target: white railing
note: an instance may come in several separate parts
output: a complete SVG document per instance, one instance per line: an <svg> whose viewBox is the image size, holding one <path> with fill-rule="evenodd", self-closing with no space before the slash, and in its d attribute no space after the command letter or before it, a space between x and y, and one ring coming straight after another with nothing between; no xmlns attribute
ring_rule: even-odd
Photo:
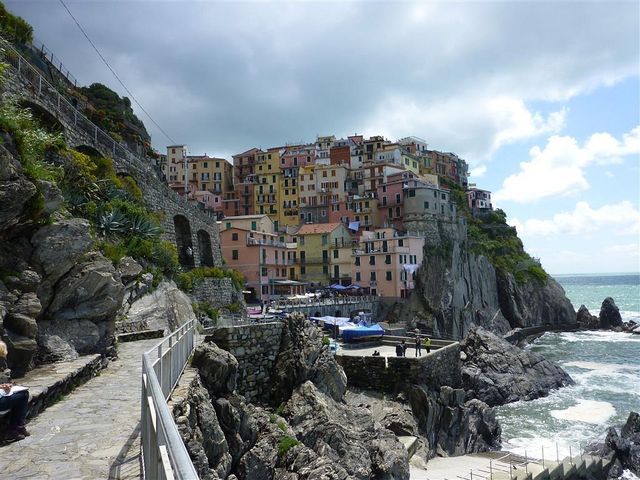
<svg viewBox="0 0 640 480"><path fill-rule="evenodd" d="M143 478L154 480L197 480L198 476L177 428L166 401L177 383L195 346L195 333L196 321L192 320L173 332L154 347L142 355L141 442L143 462Z"/></svg>

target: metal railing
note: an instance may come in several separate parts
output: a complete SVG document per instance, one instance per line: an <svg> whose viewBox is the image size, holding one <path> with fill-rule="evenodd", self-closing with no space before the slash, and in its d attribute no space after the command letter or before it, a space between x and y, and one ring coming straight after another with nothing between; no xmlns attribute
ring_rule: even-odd
<svg viewBox="0 0 640 480"><path fill-rule="evenodd" d="M173 332L154 347L142 355L141 433L143 478L157 480L197 480L198 476L177 428L166 401L177 383L195 346L195 333L196 321L192 320Z"/></svg>
<svg viewBox="0 0 640 480"><path fill-rule="evenodd" d="M337 306L351 304L376 302L379 297L367 295L363 295L361 296L338 296L329 298L317 299L310 297L306 299L280 299L272 301L269 307L269 311L275 310L286 309L294 307L332 306Z"/></svg>

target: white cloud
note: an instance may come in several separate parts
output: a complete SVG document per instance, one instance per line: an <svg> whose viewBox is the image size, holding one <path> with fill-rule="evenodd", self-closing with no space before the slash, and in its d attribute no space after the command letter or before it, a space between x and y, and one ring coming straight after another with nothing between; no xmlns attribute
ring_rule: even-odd
<svg viewBox="0 0 640 480"><path fill-rule="evenodd" d="M612 171L607 170L606 172L605 170L605 175L609 178L614 178L615 176Z"/></svg>
<svg viewBox="0 0 640 480"><path fill-rule="evenodd" d="M607 133L595 133L581 147L573 137L555 135L549 138L543 150L537 145L530 150L530 161L520 163L520 171L506 178L501 189L493 195L496 202L509 201L524 203L535 201L548 197L572 194L590 188L584 174L585 168L593 164L604 164L620 163L624 156L640 154L640 125L628 132L620 140Z"/></svg>
<svg viewBox="0 0 640 480"><path fill-rule="evenodd" d="M564 235L588 235L605 231L615 235L640 235L640 213L637 206L626 200L616 204L607 205L594 209L585 202L578 202L573 212L563 212L556 214L551 219L537 219L533 218L522 221L513 218L509 223L517 228L519 234L524 237L542 237Z"/></svg>
<svg viewBox="0 0 640 480"><path fill-rule="evenodd" d="M610 254L622 254L630 258L639 257L640 255L640 243L629 243L631 244L612 245L605 247L604 252Z"/></svg>
<svg viewBox="0 0 640 480"><path fill-rule="evenodd" d="M487 170L487 169L486 165L479 165L476 167L470 170L470 176L474 178L478 178L482 177L486 174Z"/></svg>

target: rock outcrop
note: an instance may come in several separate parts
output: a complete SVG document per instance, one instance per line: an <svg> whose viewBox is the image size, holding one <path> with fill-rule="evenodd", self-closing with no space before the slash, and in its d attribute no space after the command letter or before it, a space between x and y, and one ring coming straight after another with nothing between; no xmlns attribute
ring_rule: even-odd
<svg viewBox="0 0 640 480"><path fill-rule="evenodd" d="M625 424L620 430L620 434L613 426L608 429L604 443L591 446L590 451L599 456L612 460L607 478L611 479L618 478L623 478L623 471L628 470L636 476L640 476L640 415L636 412L630 412Z"/></svg>
<svg viewBox="0 0 640 480"><path fill-rule="evenodd" d="M162 281L154 291L141 297L133 302L127 310L127 323L139 323L141 329L164 329L167 333L172 331L187 322L196 318L191 302L188 296L183 292L171 281Z"/></svg>
<svg viewBox="0 0 640 480"><path fill-rule="evenodd" d="M600 327L600 322L598 317L591 314L585 305L581 305L576 315L576 320L578 324L580 329L588 330L592 329L596 329Z"/></svg>
<svg viewBox="0 0 640 480"><path fill-rule="evenodd" d="M603 302L600 311L599 316L600 324L600 328L608 329L614 327L622 327L622 319L618 308L614 301L612 297L607 297Z"/></svg>
<svg viewBox="0 0 640 480"><path fill-rule="evenodd" d="M474 254L470 249L465 220L447 221L433 219L419 222L404 222L408 229L424 234L426 240L425 255L421 268L416 272L416 287L408 302L401 305L400 318L408 321L410 326L418 323L433 330L435 335L447 334L461 339L472 326L479 326L498 334L503 334L513 329L548 324L575 324L575 311L560 285L550 276L543 281L528 277L518 282L512 274L497 271L485 256Z"/></svg>
<svg viewBox="0 0 640 480"><path fill-rule="evenodd" d="M536 353L521 349L483 329L473 329L461 343L463 355L462 368L462 377L464 389L468 391L468 396L481 400L492 406L500 405L520 400L531 400L548 394L550 390L575 383L570 376L558 366Z"/></svg>

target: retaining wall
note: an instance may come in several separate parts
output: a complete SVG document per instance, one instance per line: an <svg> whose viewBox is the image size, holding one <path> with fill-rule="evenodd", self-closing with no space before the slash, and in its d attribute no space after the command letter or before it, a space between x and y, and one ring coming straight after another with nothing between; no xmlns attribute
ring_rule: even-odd
<svg viewBox="0 0 640 480"><path fill-rule="evenodd" d="M423 384L437 390L444 384L458 389L461 384L460 357L460 343L454 343L420 358L404 357L382 357L337 355L336 359L343 368L347 376L349 386L354 387L392 393L402 390L410 384Z"/></svg>
<svg viewBox="0 0 640 480"><path fill-rule="evenodd" d="M238 360L237 391L246 397L248 402L255 400L264 400L269 397L271 384L270 379L276 357L279 351L283 324L279 322L219 328L212 334L205 337L205 341L211 341L221 348L230 352Z"/></svg>

